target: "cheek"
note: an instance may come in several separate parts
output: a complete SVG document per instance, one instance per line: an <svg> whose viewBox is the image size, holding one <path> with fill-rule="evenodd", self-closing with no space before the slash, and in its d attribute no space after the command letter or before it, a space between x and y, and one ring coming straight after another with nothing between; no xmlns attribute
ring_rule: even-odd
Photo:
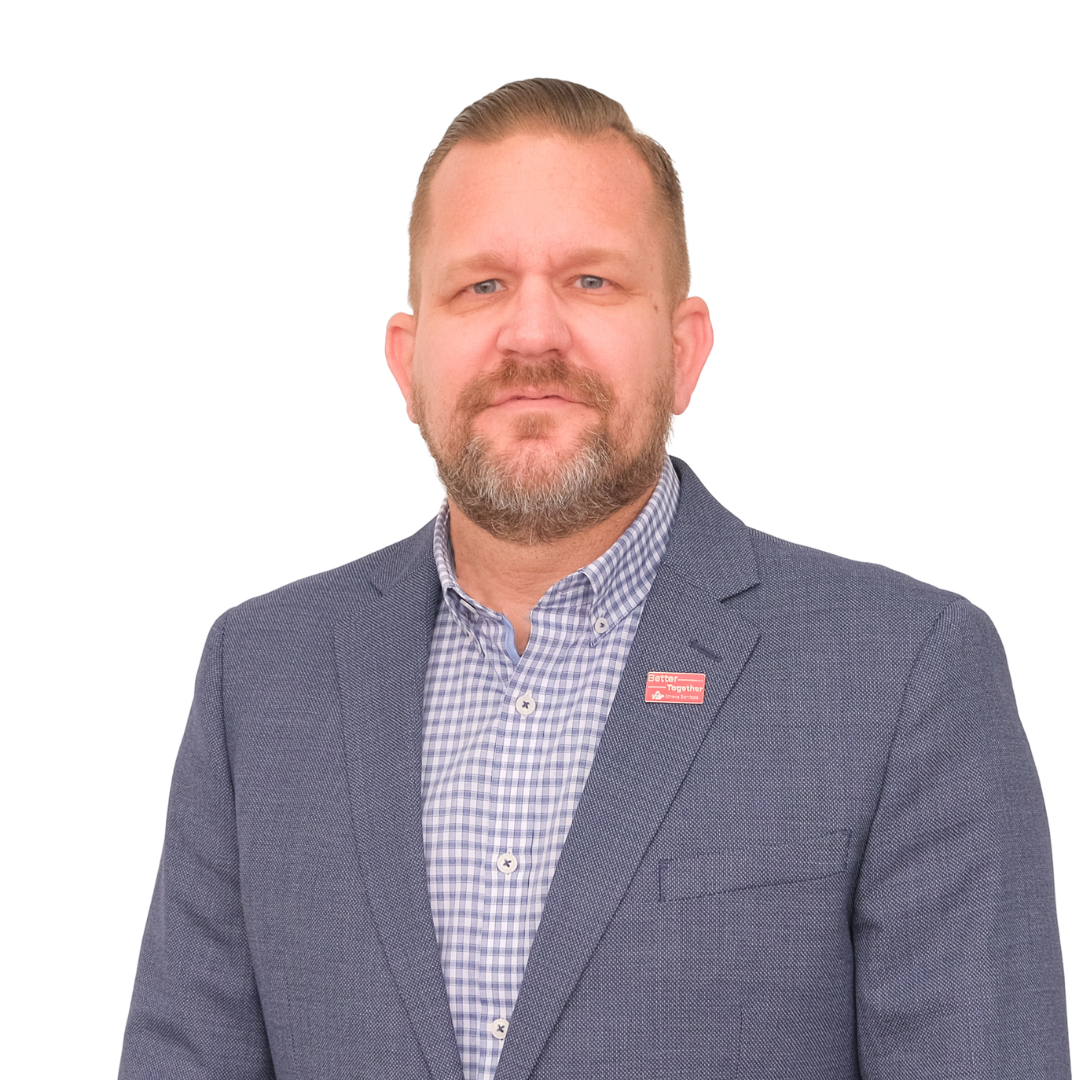
<svg viewBox="0 0 1080 1080"><path fill-rule="evenodd" d="M440 319L437 325L422 326L417 336L414 354L414 378L422 378L427 386L445 386L464 385L479 369L484 352L484 336L482 329L469 320L452 320L445 325Z"/></svg>
<svg viewBox="0 0 1080 1080"><path fill-rule="evenodd" d="M670 381L674 368L673 346L668 332L659 332L655 326L649 323L605 328L608 332L594 336L590 350L592 360L590 366L623 397L652 396L658 383Z"/></svg>
<svg viewBox="0 0 1080 1080"><path fill-rule="evenodd" d="M453 382L453 374L455 366L453 354L448 355L448 350L439 348L431 343L418 340L412 367L412 379L415 392L421 392L428 401L429 408L433 407L437 409L440 399L445 396Z"/></svg>

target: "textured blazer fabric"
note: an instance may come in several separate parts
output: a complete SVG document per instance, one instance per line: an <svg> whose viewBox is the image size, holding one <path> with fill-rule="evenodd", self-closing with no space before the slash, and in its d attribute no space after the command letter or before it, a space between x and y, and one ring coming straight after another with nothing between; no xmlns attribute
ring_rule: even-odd
<svg viewBox="0 0 1080 1080"><path fill-rule="evenodd" d="M684 464L676 462L683 488L676 520L548 896L499 1063L499 1080L718 1078L749 1080L1047 1080L1070 1075L1048 835L1036 773L1016 714L1003 652L989 620L964 600L884 569L822 554L749 530L714 501ZM210 632L173 783L162 859L141 956L121 1067L124 1080L347 1080L462 1076L428 901L420 799L424 677L439 593L430 529L350 565L247 602L223 616ZM705 673L704 703L645 702L648 671Z"/></svg>

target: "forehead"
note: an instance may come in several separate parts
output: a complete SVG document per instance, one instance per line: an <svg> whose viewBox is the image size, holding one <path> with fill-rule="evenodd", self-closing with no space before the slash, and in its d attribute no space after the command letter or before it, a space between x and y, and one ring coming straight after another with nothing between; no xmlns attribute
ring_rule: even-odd
<svg viewBox="0 0 1080 1080"><path fill-rule="evenodd" d="M542 246L553 254L561 245L606 246L614 243L626 249L653 249L660 242L656 196L649 168L631 145L619 135L581 140L558 134L517 133L492 144L463 140L450 151L433 178L429 195L425 253L437 262L470 247L503 250L523 254Z"/></svg>

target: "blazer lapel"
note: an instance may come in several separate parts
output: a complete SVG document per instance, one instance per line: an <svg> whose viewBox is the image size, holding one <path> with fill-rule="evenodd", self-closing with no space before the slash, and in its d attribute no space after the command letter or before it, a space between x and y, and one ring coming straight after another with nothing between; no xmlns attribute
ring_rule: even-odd
<svg viewBox="0 0 1080 1080"><path fill-rule="evenodd" d="M744 526L716 504L688 469L680 468L683 485L679 513L664 561L653 584L594 762L561 855L530 955L498 1071L499 1080L521 1080L530 1075L592 953L606 929L695 756L755 646L760 631L724 606L723 600L757 583L756 565ZM655 703L644 700L648 671L705 673L705 704ZM705 517L711 530L692 536Z"/></svg>
<svg viewBox="0 0 1080 1080"><path fill-rule="evenodd" d="M439 949L431 917L423 833L421 780L424 686L433 627L442 592L431 554L431 531L427 529L407 570L384 588L379 598L337 626L335 635L344 727L344 742L359 858L370 902L388 963L434 1079L462 1077L462 1069L442 972Z"/></svg>

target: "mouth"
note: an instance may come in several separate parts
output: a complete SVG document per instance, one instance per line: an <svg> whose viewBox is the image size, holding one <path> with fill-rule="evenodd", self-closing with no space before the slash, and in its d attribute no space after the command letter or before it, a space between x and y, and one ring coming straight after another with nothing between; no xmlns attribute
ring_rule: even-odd
<svg viewBox="0 0 1080 1080"><path fill-rule="evenodd" d="M573 396L569 392L530 389L508 389L493 396L486 407L492 408L505 406L518 407L557 407L567 405L588 405L589 403Z"/></svg>

